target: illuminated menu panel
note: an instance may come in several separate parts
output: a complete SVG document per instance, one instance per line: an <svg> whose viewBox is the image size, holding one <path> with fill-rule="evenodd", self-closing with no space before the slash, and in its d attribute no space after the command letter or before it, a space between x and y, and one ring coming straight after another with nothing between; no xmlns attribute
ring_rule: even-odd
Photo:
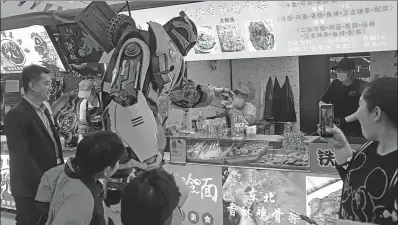
<svg viewBox="0 0 398 225"><path fill-rule="evenodd" d="M35 25L30 27L5 31L1 31L1 73L21 73L24 67L33 64L43 65L51 64L57 66L61 71L65 71L64 67L44 27Z"/></svg>
<svg viewBox="0 0 398 225"><path fill-rule="evenodd" d="M164 24L174 16L178 16L180 11L184 11L194 21L198 28L199 36L198 43L185 59L189 61L244 58L272 57L360 52L385 51L397 50L397 1L258 1L204 2L133 11L132 16L140 28L147 29L147 22L152 21Z"/></svg>

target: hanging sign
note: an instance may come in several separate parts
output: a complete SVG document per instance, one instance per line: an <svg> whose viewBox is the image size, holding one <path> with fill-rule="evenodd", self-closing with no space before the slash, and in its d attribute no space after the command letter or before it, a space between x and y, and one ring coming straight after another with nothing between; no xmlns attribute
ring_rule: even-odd
<svg viewBox="0 0 398 225"><path fill-rule="evenodd" d="M44 27L35 25L35 26L5 31L1 31L1 73L21 73L24 68L32 64L37 64L42 66L53 65L57 66L61 71L65 71L64 67Z"/></svg>
<svg viewBox="0 0 398 225"><path fill-rule="evenodd" d="M172 138L170 141L170 163L173 164L185 164L186 162L186 150L187 152L186 144L186 140L184 139Z"/></svg>

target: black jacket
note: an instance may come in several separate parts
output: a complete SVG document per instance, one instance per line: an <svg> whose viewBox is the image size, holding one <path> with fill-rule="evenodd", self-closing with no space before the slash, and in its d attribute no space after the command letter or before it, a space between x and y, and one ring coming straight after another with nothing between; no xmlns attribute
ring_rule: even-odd
<svg viewBox="0 0 398 225"><path fill-rule="evenodd" d="M274 120L278 122L282 122L281 120L283 116L282 113L282 88L281 88L277 78L275 78L274 87L273 86L272 97L272 102L273 116Z"/></svg>
<svg viewBox="0 0 398 225"><path fill-rule="evenodd" d="M282 118L278 121L283 122L297 122L295 108L294 98L293 94L289 80L289 79L286 75L286 79L284 85L282 86L281 93L281 104Z"/></svg>
<svg viewBox="0 0 398 225"><path fill-rule="evenodd" d="M273 94L272 79L273 78L269 77L266 87L265 96L265 105L264 110L263 119L268 121L272 121L274 117L273 112ZM277 79L276 77L275 79Z"/></svg>
<svg viewBox="0 0 398 225"><path fill-rule="evenodd" d="M23 98L19 103L8 112L5 118L4 125L9 150L10 162L10 178L12 195L15 197L24 197L35 198L35 197L40 180L44 172L57 165L57 160L54 143L40 118L32 105ZM61 144L59 136L47 109L45 113L50 123L53 134L57 144L60 158L63 164L63 157Z"/></svg>

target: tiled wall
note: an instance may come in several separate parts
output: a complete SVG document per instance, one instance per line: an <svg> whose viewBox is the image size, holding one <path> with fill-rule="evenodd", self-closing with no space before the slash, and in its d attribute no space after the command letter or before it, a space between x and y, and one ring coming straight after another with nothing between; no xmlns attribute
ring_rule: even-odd
<svg viewBox="0 0 398 225"><path fill-rule="evenodd" d="M273 79L277 78L281 86L284 84L286 75L288 76L292 89L294 97L297 122L293 124L293 130L296 131L300 130L300 117L299 106L300 102L299 71L298 57L280 57L276 58L239 59L235 60L206 61L188 62L188 76L197 83L204 84L210 84L221 87L231 87L231 81L230 79L232 67L232 88L236 87L241 82L245 84L250 81L255 86L256 92L256 97L251 101L257 108L257 119L262 119L264 107L260 102L261 98L261 84L267 82L270 75ZM392 65L398 61L395 55L396 51L389 51L387 52L374 52L370 53L371 65L371 81L376 77L391 76L395 76L398 67ZM182 122L182 111L178 109L171 109L169 113L170 118L167 123L169 127L175 121ZM216 108L210 106L202 109L205 117L216 115ZM191 118L197 118L199 109L191 109Z"/></svg>
<svg viewBox="0 0 398 225"><path fill-rule="evenodd" d="M198 83L205 84L211 84L214 86L227 87L231 87L231 81L230 79L232 67L232 84L234 89L240 82L245 84L250 81L254 84L256 91L256 95L255 99L251 101L257 108L257 119L261 119L263 114L264 106L260 104L260 100L261 92L261 82L267 83L269 77L277 78L281 86L284 84L286 75L288 76L292 89L294 97L297 120L297 122L293 124L293 130L299 130L300 119L299 110L299 76L298 57L282 57L278 58L268 58L252 59L232 60L208 61L188 62L188 76ZM169 119L167 123L168 126L172 124L176 121L182 121L182 111L178 109L171 109L169 112ZM204 116L214 116L216 113L216 109L210 106L203 109ZM191 118L197 118L199 109L191 109Z"/></svg>
<svg viewBox="0 0 398 225"><path fill-rule="evenodd" d="M188 77L198 84L210 84L214 86L225 87L230 88L231 84L230 75L230 60L219 60L217 61L206 61L188 62L187 64L188 73ZM183 112L179 109L175 109L171 108L169 112L169 118L165 126L172 126L177 120L180 124L183 119ZM204 117L215 116L217 108L210 106L202 108ZM191 118L197 118L199 115L199 109L190 109Z"/></svg>
<svg viewBox="0 0 398 225"><path fill-rule="evenodd" d="M250 59L232 60L232 75L233 87L236 87L240 83L244 84L250 81L254 86L256 90L255 99L251 101L257 108L257 119L262 119L263 117L264 105L261 104L261 96L265 93L261 93L262 89L262 84L266 85L269 77L272 77L274 84L277 78L281 87L284 83L288 75L294 97L296 116L297 122L293 123L293 130L298 132L300 123L299 104L299 72L298 57L280 57L278 58L266 58Z"/></svg>
<svg viewBox="0 0 398 225"><path fill-rule="evenodd" d="M382 77L387 76L392 77L396 77L397 68L398 67L393 65L397 62L396 51L388 51L384 52L371 52L370 55L371 64L370 67L370 72L371 80Z"/></svg>

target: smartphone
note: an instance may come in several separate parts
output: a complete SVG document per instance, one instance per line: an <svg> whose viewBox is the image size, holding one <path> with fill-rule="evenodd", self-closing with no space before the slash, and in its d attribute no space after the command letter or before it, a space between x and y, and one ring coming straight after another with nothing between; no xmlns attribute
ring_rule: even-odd
<svg viewBox="0 0 398 225"><path fill-rule="evenodd" d="M319 121L321 134L321 137L332 137L332 134L327 132L327 128L333 128L334 114L334 108L332 104L324 104L319 106Z"/></svg>

